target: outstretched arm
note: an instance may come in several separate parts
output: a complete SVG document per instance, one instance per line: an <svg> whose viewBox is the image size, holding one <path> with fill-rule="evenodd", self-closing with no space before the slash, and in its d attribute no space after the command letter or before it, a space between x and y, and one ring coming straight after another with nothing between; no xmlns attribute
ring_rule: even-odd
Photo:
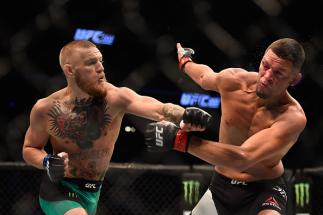
<svg viewBox="0 0 323 215"><path fill-rule="evenodd" d="M215 91L221 94L223 92L236 90L240 88L242 78L249 72L241 68L227 68L222 70L218 72L213 71L209 66L202 64L195 63L192 59L194 52L191 48L183 48L180 43L177 43L177 49L179 65L179 69L184 73L189 76L192 80L205 90L210 90Z"/></svg>
<svg viewBox="0 0 323 215"><path fill-rule="evenodd" d="M177 49L177 51L179 64L179 68L182 72L186 74L196 83L201 87L206 90L214 90L218 92L218 73L215 73L209 66L202 64L195 63L192 59L194 52L192 49L187 48L183 48L180 43L176 43Z"/></svg>
<svg viewBox="0 0 323 215"><path fill-rule="evenodd" d="M120 95L123 99L124 105L127 113L130 113L142 117L156 121L164 121L162 120L173 122L179 124L182 120L186 123L190 124L196 122L198 126L204 123L200 120L206 119L205 124L209 123L212 116L202 110L198 108L188 108L184 109L184 108L178 105L170 103L163 103L154 98L147 96L143 96L138 94L129 88L124 87L120 89Z"/></svg>
<svg viewBox="0 0 323 215"><path fill-rule="evenodd" d="M152 120L157 121L167 120L172 122L179 123L183 114L185 110L183 107L170 103L163 103L152 97L139 95L129 88L124 87L120 88L120 97L124 105L126 112L132 114Z"/></svg>
<svg viewBox="0 0 323 215"><path fill-rule="evenodd" d="M126 112L149 119L156 121L169 121L175 123L179 125L182 120L185 123L181 123L182 129L187 130L202 131L210 123L211 119L211 115L204 111L198 108L190 107L185 109L181 106L170 103L163 103L154 98L147 96L142 96L136 93L132 90L128 88L120 88L121 94L124 99L125 103Z"/></svg>

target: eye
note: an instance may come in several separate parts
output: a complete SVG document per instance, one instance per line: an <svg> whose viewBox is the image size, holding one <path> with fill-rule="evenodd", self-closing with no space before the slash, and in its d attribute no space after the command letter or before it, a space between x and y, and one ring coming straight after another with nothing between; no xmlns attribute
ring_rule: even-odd
<svg viewBox="0 0 323 215"><path fill-rule="evenodd" d="M90 60L89 62L88 60L88 65L92 65L96 64L97 61L95 60Z"/></svg>
<svg viewBox="0 0 323 215"><path fill-rule="evenodd" d="M262 63L262 64L265 69L269 69L269 65L265 62Z"/></svg>
<svg viewBox="0 0 323 215"><path fill-rule="evenodd" d="M283 74L279 71L273 71L274 75L280 78L284 77L283 76Z"/></svg>

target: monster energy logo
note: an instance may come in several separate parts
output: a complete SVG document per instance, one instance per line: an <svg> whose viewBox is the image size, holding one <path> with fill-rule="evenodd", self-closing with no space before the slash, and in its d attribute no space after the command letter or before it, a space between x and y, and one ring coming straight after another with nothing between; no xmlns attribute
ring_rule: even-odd
<svg viewBox="0 0 323 215"><path fill-rule="evenodd" d="M309 205L310 203L310 184L306 182L301 182L303 183L298 183L294 184L295 198L297 208L298 207L303 208Z"/></svg>
<svg viewBox="0 0 323 215"><path fill-rule="evenodd" d="M77 198L78 197L76 193L72 192L69 192L68 194L69 198Z"/></svg>
<svg viewBox="0 0 323 215"><path fill-rule="evenodd" d="M184 199L186 204L192 205L198 202L199 198L199 196L200 182L197 180L185 180L187 181L183 181L184 189Z"/></svg>

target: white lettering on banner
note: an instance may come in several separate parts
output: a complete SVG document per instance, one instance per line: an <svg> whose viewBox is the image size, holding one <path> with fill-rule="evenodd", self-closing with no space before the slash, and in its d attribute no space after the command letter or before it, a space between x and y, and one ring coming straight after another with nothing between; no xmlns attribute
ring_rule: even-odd
<svg viewBox="0 0 323 215"><path fill-rule="evenodd" d="M184 106L196 106L196 105L202 108L219 108L220 106L220 97L213 97L206 94L192 93L182 93L180 101L180 104Z"/></svg>
<svg viewBox="0 0 323 215"><path fill-rule="evenodd" d="M92 39L93 42L97 44L112 45L114 41L115 37L114 35L106 34L102 31L85 29L81 29L77 28L74 36L74 40L88 40Z"/></svg>

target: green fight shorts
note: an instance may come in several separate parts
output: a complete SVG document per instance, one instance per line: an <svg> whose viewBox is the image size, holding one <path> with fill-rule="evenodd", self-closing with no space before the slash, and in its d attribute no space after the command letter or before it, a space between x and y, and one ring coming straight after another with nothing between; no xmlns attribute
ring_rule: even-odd
<svg viewBox="0 0 323 215"><path fill-rule="evenodd" d="M55 184L50 181L46 174L43 178L40 188L39 201L41 208L46 215L61 215L74 208L84 208L89 215L95 215L101 191L102 181L92 181L81 179L69 178L65 178L59 183Z"/></svg>

